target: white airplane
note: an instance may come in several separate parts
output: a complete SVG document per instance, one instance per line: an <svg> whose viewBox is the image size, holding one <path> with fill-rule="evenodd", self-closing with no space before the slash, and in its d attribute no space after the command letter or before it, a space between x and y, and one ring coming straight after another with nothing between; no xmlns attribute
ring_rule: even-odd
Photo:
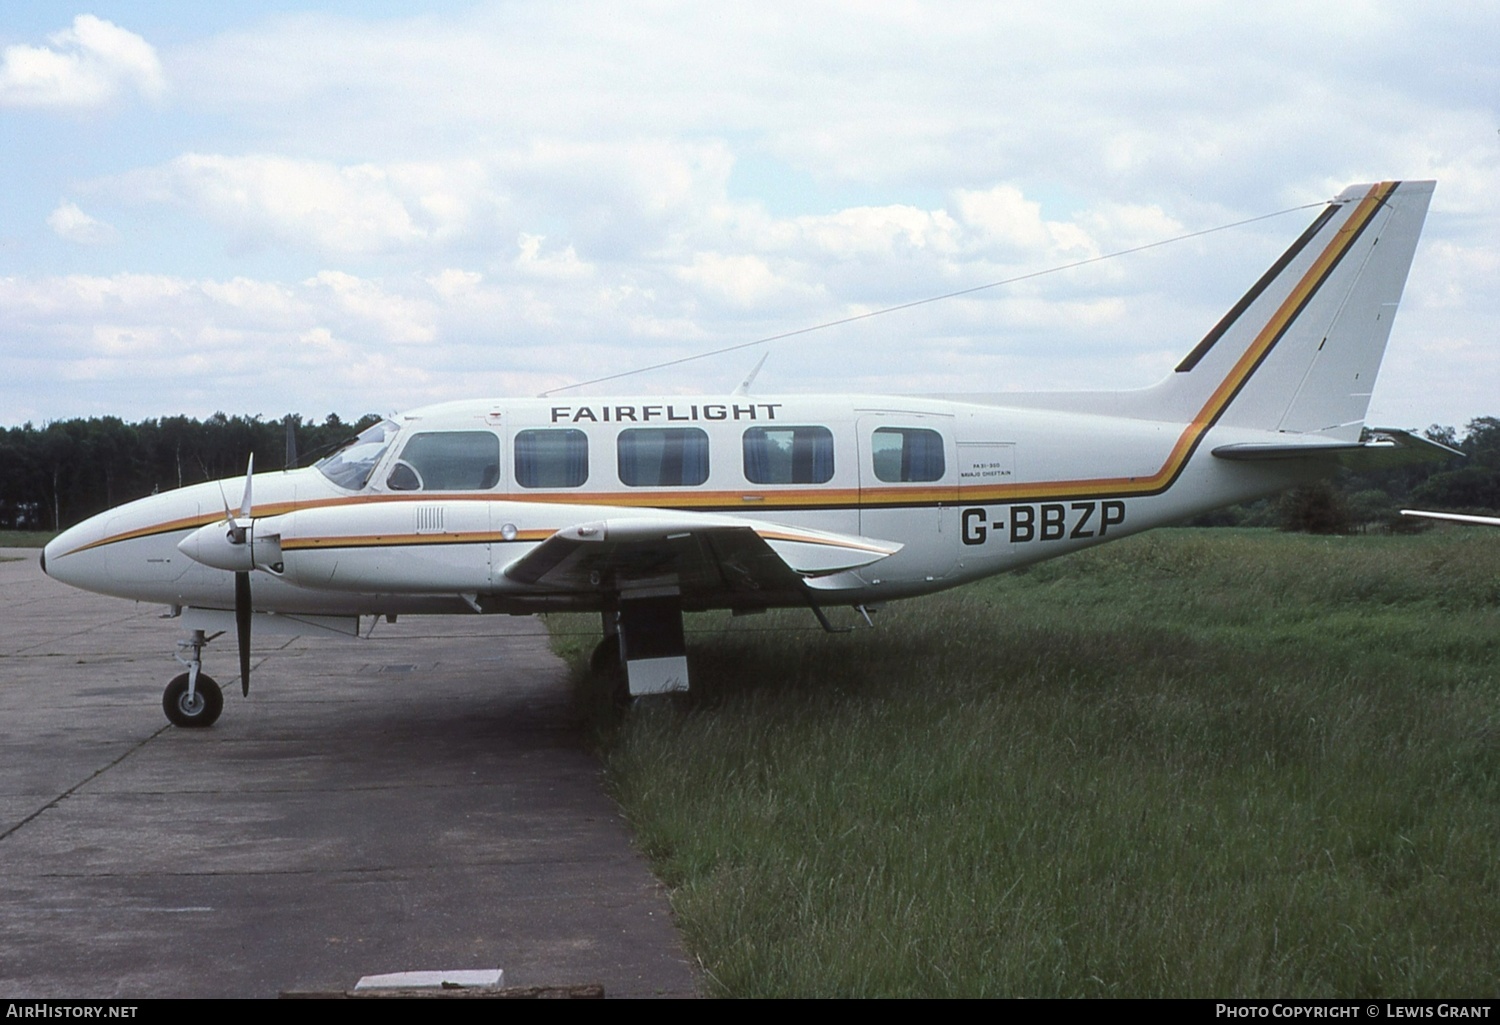
<svg viewBox="0 0 1500 1025"><path fill-rule="evenodd" d="M688 678L682 624L684 610L809 606L826 628L825 605L866 606L930 593L1295 486L1344 464L1365 466L1452 454L1406 431L1364 429L1367 406L1434 185L1426 181L1353 186L1341 193L1159 385L1139 391L918 397L825 395L542 399L458 402L423 408L378 424L314 467L196 485L132 502L71 527L45 547L44 572L83 589L171 606L187 632L176 658L189 668L167 686L163 708L178 726L209 726L222 711L222 691L200 667L210 633L236 629L243 689L248 694L251 629L359 636L361 616L599 611L605 635L594 655L596 668L616 666L630 695L686 689ZM242 487L237 513L224 497Z"/></svg>

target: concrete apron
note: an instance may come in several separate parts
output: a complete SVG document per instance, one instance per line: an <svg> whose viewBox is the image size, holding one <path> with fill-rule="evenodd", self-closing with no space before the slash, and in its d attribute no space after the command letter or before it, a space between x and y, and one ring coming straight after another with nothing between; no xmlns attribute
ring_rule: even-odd
<svg viewBox="0 0 1500 1025"><path fill-rule="evenodd" d="M580 745L563 665L550 652L540 621L505 617L413 619L379 626L371 640L258 638L249 699L240 698L233 638L225 635L206 649L205 669L226 691L223 717L207 731L170 728L161 711L161 690L182 669L171 657L179 630L155 607L84 594L42 576L34 550L1 550L0 589L0 995L7 997L272 997L283 991L350 990L361 976L401 971L502 968L509 986L603 985L608 996L692 995L693 977L659 886L635 851L617 808L601 791L599 765Z"/></svg>

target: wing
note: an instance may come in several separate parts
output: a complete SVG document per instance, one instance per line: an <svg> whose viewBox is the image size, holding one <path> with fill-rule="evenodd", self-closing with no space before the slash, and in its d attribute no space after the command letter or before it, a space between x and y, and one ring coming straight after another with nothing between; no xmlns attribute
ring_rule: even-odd
<svg viewBox="0 0 1500 1025"><path fill-rule="evenodd" d="M739 598L755 602L804 597L806 580L869 565L902 549L899 543L727 517L666 513L643 516L627 516L580 524L558 531L502 570L508 580L555 591L596 590L601 581L616 585L675 584L688 604Z"/></svg>

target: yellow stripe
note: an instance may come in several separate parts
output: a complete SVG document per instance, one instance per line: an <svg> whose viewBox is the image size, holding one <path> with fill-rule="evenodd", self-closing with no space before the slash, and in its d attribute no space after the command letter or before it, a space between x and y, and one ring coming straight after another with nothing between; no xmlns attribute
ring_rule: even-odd
<svg viewBox="0 0 1500 1025"><path fill-rule="evenodd" d="M555 534L555 529L535 529L518 532L508 539L502 533L489 531L436 534L394 534L309 537L290 539L282 542L282 551L311 550L336 547L367 547L490 543L509 541L541 541Z"/></svg>
<svg viewBox="0 0 1500 1025"><path fill-rule="evenodd" d="M754 530L758 536L766 540L780 540L819 545L844 549L872 552L882 554L890 554L894 549L891 545L881 546L849 540L836 540L823 537L813 537L780 530L758 529Z"/></svg>
<svg viewBox="0 0 1500 1025"><path fill-rule="evenodd" d="M217 514L205 517L183 518L105 537L78 547L67 552L64 556L74 554L110 544L173 531L199 528L223 518Z"/></svg>

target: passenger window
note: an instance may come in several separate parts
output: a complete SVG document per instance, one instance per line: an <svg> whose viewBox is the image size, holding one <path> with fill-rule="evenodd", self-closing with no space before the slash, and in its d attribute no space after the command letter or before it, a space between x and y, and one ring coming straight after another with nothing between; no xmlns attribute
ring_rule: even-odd
<svg viewBox="0 0 1500 1025"><path fill-rule="evenodd" d="M588 477L588 440L584 432L574 429L557 429L553 430L525 430L516 434L514 479L516 483L525 488L571 488L583 486Z"/></svg>
<svg viewBox="0 0 1500 1025"><path fill-rule="evenodd" d="M827 428L815 426L802 427L752 427L743 434L744 472L747 480L756 484L821 484L831 480L834 470L833 436Z"/></svg>
<svg viewBox="0 0 1500 1025"><path fill-rule="evenodd" d="M406 444L386 481L388 489L400 491L467 491L492 489L499 482L499 444L497 435L486 431L425 432L413 436Z"/></svg>
<svg viewBox="0 0 1500 1025"><path fill-rule="evenodd" d="M945 474L944 446L942 437L937 431L920 428L879 428L873 434L873 463L875 475L879 480L889 482L928 482L940 480Z"/></svg>
<svg viewBox="0 0 1500 1025"><path fill-rule="evenodd" d="M631 487L696 486L705 482L709 474L708 437L700 428L625 429L618 437L618 471L621 482Z"/></svg>

